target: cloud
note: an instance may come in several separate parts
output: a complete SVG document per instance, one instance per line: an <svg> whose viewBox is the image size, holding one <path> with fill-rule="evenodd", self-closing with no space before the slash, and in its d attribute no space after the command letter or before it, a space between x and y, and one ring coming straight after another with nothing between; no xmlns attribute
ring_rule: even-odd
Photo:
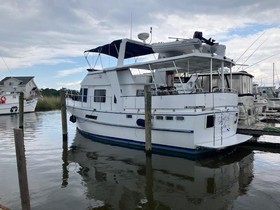
<svg viewBox="0 0 280 210"><path fill-rule="evenodd" d="M65 77L71 75L77 74L85 71L86 68L84 67L77 67L79 68L67 69L58 71L58 75L57 73L56 78L60 78Z"/></svg>
<svg viewBox="0 0 280 210"><path fill-rule="evenodd" d="M71 89L79 89L76 87L79 87L81 82L81 79L80 81L76 81L70 82L59 83L59 88L58 89L64 88Z"/></svg>
<svg viewBox="0 0 280 210"><path fill-rule="evenodd" d="M0 54L11 70L18 70L39 65L60 65L73 63L73 66L81 66L75 59L83 56L83 51L112 41L121 38L129 37L131 21L132 19L132 37L136 39L139 32L148 32L151 25L153 29L153 42L168 41L168 37L172 36L186 38L191 38L196 30L203 31L205 37L211 37L222 43L227 45L227 51L231 57L238 58L262 32L267 31L261 40L268 39L248 61L249 66L264 58L277 53L279 48L280 18L275 14L280 14L280 6L278 1L272 0L263 1L259 0L242 0L230 1L214 0L210 2L205 0L197 1L185 0L171 1L149 0L136 0L132 2L128 0L117 1L109 0L105 1L101 0L92 1L88 0L79 1L75 0L51 0L47 1L41 0L32 0L25 2L19 0L7 1L2 0L0 6L0 29L1 39ZM262 77L270 71L272 62L279 64L277 56L258 64L247 70L256 74L255 77ZM57 78L61 78L67 74L67 69L58 73ZM243 62L257 46L258 42L244 57ZM0 61L0 70L6 69L4 63Z"/></svg>

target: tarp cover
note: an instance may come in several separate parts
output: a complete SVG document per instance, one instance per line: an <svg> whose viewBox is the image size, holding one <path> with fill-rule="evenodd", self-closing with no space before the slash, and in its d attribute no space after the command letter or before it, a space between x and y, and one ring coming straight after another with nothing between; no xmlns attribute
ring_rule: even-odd
<svg viewBox="0 0 280 210"><path fill-rule="evenodd" d="M126 39L127 41L126 46L124 59L128 58L146 55L154 53L154 52L152 49L151 45L136 41L134 41ZM120 47L120 45L123 40L121 38L120 40L116 40L109 44L104 45L84 52L93 52L100 53L115 57L116 58L118 58L118 54Z"/></svg>

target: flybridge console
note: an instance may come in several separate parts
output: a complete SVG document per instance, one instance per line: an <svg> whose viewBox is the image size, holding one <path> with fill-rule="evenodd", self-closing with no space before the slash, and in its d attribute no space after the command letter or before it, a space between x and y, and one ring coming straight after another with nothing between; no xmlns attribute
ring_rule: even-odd
<svg viewBox="0 0 280 210"><path fill-rule="evenodd" d="M195 31L193 37L193 38L197 38L201 40L202 42L207 44L211 46L212 46L217 43L214 42L217 41L211 38L207 39L203 37L203 33L198 31Z"/></svg>

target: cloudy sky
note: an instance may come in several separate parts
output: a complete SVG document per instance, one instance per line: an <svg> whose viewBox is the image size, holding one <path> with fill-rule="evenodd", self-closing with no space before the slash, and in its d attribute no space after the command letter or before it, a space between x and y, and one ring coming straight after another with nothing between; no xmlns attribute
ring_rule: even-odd
<svg viewBox="0 0 280 210"><path fill-rule="evenodd" d="M222 44L227 45L227 56L233 58L240 64L248 64L244 69L255 76L255 81L263 85L272 85L272 67L274 62L276 71L275 82L278 87L280 74L280 5L279 0L241 0L229 1L219 0L205 1L175 0L171 1L163 0L90 0L29 0L25 1L19 0L0 0L0 57L0 74L1 78L8 76L35 76L35 81L40 88L53 88L58 89L62 87L78 90L80 82L86 74L87 64L83 55L84 50L93 48L120 38L129 38L132 24L132 38L137 39L137 34L141 32L148 32L151 26L153 30L153 42L168 41L168 37L192 38L194 31L202 31L204 37L213 38Z"/></svg>

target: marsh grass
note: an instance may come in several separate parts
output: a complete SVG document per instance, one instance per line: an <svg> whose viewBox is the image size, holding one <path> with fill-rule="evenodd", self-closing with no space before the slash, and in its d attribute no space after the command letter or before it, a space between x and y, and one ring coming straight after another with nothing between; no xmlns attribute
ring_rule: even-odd
<svg viewBox="0 0 280 210"><path fill-rule="evenodd" d="M60 97L50 96L45 96L41 98L39 98L36 108L36 111L44 111L57 110L61 108L60 101Z"/></svg>

